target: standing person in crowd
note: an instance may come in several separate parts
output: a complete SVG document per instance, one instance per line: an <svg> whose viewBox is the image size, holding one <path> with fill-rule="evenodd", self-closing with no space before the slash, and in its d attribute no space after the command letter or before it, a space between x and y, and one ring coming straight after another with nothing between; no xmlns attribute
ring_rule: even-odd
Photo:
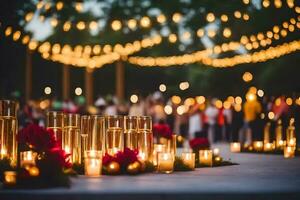
<svg viewBox="0 0 300 200"><path fill-rule="evenodd" d="M106 115L115 115L119 114L117 112L117 107L114 102L112 98L111 97L108 101L108 105L105 110L104 113Z"/></svg>
<svg viewBox="0 0 300 200"><path fill-rule="evenodd" d="M202 131L202 126L203 126L202 122L201 115L199 107L199 104L195 103L197 104L193 105L189 111L189 125L188 136L189 140L194 139L198 133Z"/></svg>
<svg viewBox="0 0 300 200"><path fill-rule="evenodd" d="M215 133L216 135L217 118L219 113L218 109L215 107L215 103L216 101L214 98L213 100L209 102L205 111L205 115L207 120L208 128L207 136L209 141L211 144L215 142L215 137L216 139Z"/></svg>
<svg viewBox="0 0 300 200"><path fill-rule="evenodd" d="M232 111L233 113L232 108L232 104L231 106L229 102L227 106L225 103L223 112L224 118L224 135L223 139L226 141L231 141L232 139L232 120L233 116Z"/></svg>
<svg viewBox="0 0 300 200"><path fill-rule="evenodd" d="M247 93L246 96L246 101L244 104L243 110L244 112L244 129L241 139L240 137L240 141L245 143L246 145L250 145L252 142L253 138L257 139L259 132L259 114L261 113L262 109L261 104L257 101L257 97L256 94L252 93Z"/></svg>
<svg viewBox="0 0 300 200"><path fill-rule="evenodd" d="M132 116L144 116L145 114L145 104L143 100L144 99L139 98L138 102L134 104L131 104L131 105L129 109L129 115Z"/></svg>
<svg viewBox="0 0 300 200"><path fill-rule="evenodd" d="M287 127L289 122L288 116L289 106L287 105L285 96L281 96L276 99L274 105L273 103L272 111L273 111L275 115L274 119L277 121L280 119L282 122L282 124L284 131Z"/></svg>

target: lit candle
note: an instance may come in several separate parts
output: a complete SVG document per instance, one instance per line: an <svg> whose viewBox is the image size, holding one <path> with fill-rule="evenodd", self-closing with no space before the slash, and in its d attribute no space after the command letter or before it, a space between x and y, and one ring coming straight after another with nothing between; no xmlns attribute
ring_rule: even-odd
<svg viewBox="0 0 300 200"><path fill-rule="evenodd" d="M0 153L0 159L6 158L7 156L7 152L6 148L2 147Z"/></svg>
<svg viewBox="0 0 300 200"><path fill-rule="evenodd" d="M97 177L101 175L102 165L102 151L96 151L90 150L92 151L85 151L85 160L84 158L85 164L85 175L92 177Z"/></svg>
<svg viewBox="0 0 300 200"><path fill-rule="evenodd" d="M288 147L284 147L284 158L294 158L295 154L295 149L296 148L292 147L286 146Z"/></svg>
<svg viewBox="0 0 300 200"><path fill-rule="evenodd" d="M71 151L69 146L67 145L65 145L64 150L67 154L71 154Z"/></svg>
<svg viewBox="0 0 300 200"><path fill-rule="evenodd" d="M9 185L15 185L16 183L16 177L17 175L15 171L5 171L4 174L4 184Z"/></svg>
<svg viewBox="0 0 300 200"><path fill-rule="evenodd" d="M201 165L203 165L212 166L213 164L213 151L211 150L200 150L199 153L199 160Z"/></svg>
<svg viewBox="0 0 300 200"><path fill-rule="evenodd" d="M195 169L195 153L185 152L183 152L181 156L182 159L184 164L186 165L191 169Z"/></svg>
<svg viewBox="0 0 300 200"><path fill-rule="evenodd" d="M295 149L296 145L296 138L295 137L290 139L287 141L287 146L294 147Z"/></svg>
<svg viewBox="0 0 300 200"><path fill-rule="evenodd" d="M174 161L172 153L165 153L159 152L157 158L158 158L157 163L158 167L157 168L158 172L165 173L172 173L173 171L174 165Z"/></svg>
<svg viewBox="0 0 300 200"><path fill-rule="evenodd" d="M154 144L153 157L153 163L156 167L158 160L158 153L161 153L166 151L165 145L163 144Z"/></svg>
<svg viewBox="0 0 300 200"><path fill-rule="evenodd" d="M254 141L253 143L253 147L255 151L262 151L263 149L263 141Z"/></svg>
<svg viewBox="0 0 300 200"><path fill-rule="evenodd" d="M241 144L238 142L234 142L230 144L230 148L231 152L232 152L236 153L241 151Z"/></svg>
<svg viewBox="0 0 300 200"><path fill-rule="evenodd" d="M219 156L220 152L220 149L218 148L214 148L213 151L213 155L215 156Z"/></svg>
<svg viewBox="0 0 300 200"><path fill-rule="evenodd" d="M145 162L148 158L147 157L147 153L143 152L139 152L138 156L139 160Z"/></svg>
<svg viewBox="0 0 300 200"><path fill-rule="evenodd" d="M265 143L264 146L264 150L265 152L269 152L273 150L273 143Z"/></svg>
<svg viewBox="0 0 300 200"><path fill-rule="evenodd" d="M32 166L34 166L35 165L36 153L35 153L31 151L24 151L26 152L21 152L20 155L20 163L21 167Z"/></svg>
<svg viewBox="0 0 300 200"><path fill-rule="evenodd" d="M280 141L276 142L276 145L277 149L281 150L284 149L285 145L286 147L286 141L282 140L278 140Z"/></svg>
<svg viewBox="0 0 300 200"><path fill-rule="evenodd" d="M119 148L115 147L108 149L107 152L109 155L113 156L119 152L121 150Z"/></svg>

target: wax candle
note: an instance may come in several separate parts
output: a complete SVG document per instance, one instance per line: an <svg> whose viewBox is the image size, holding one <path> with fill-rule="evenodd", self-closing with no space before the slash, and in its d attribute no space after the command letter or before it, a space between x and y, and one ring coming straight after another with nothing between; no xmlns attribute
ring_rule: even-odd
<svg viewBox="0 0 300 200"><path fill-rule="evenodd" d="M253 143L253 147L255 151L262 151L263 149L263 141L254 141Z"/></svg>
<svg viewBox="0 0 300 200"><path fill-rule="evenodd" d="M31 151L23 151L25 152L21 152L20 155L20 163L21 167L32 166L36 165L35 164L36 157L36 153L35 153Z"/></svg>
<svg viewBox="0 0 300 200"><path fill-rule="evenodd" d="M116 147L112 147L114 148L107 149L107 153L110 155L114 156L116 154L120 151L120 149Z"/></svg>
<svg viewBox="0 0 300 200"><path fill-rule="evenodd" d="M139 152L138 156L139 160L145 162L147 160L148 160L147 154L148 156L148 154L144 152Z"/></svg>
<svg viewBox="0 0 300 200"><path fill-rule="evenodd" d="M290 138L287 142L287 146L294 147L295 149L296 145L296 138L294 137L295 138Z"/></svg>
<svg viewBox="0 0 300 200"><path fill-rule="evenodd" d="M219 156L220 154L220 149L218 148L214 148L213 151L213 155L215 156Z"/></svg>
<svg viewBox="0 0 300 200"><path fill-rule="evenodd" d="M200 150L199 153L199 160L201 165L203 165L212 166L213 164L213 151L211 150Z"/></svg>
<svg viewBox="0 0 300 200"><path fill-rule="evenodd" d="M230 148L231 152L232 152L236 153L241 151L241 144L238 142L234 142L230 144Z"/></svg>
<svg viewBox="0 0 300 200"><path fill-rule="evenodd" d="M157 163L158 167L157 168L158 172L165 173L172 173L173 171L174 165L174 161L172 153L165 153L159 152L157 158L158 158Z"/></svg>
<svg viewBox="0 0 300 200"><path fill-rule="evenodd" d="M5 147L2 147L0 151L0 159L6 158L7 156L7 151Z"/></svg>
<svg viewBox="0 0 300 200"><path fill-rule="evenodd" d="M5 171L4 174L4 184L9 185L15 185L17 180L16 179L17 174L16 173L15 171Z"/></svg>
<svg viewBox="0 0 300 200"><path fill-rule="evenodd" d="M164 144L154 144L153 157L153 164L156 165L157 165L158 155L158 153L161 153L166 151L166 148Z"/></svg>
<svg viewBox="0 0 300 200"><path fill-rule="evenodd" d="M273 143L265 143L264 146L264 148L263 148L265 152L269 152L273 150Z"/></svg>
<svg viewBox="0 0 300 200"><path fill-rule="evenodd" d="M280 141L276 142L276 148L280 150L283 150L286 145L286 141L282 140L278 140Z"/></svg>
<svg viewBox="0 0 300 200"><path fill-rule="evenodd" d="M284 158L294 158L295 154L295 149L296 148L287 146L285 147L284 148Z"/></svg>
<svg viewBox="0 0 300 200"><path fill-rule="evenodd" d="M101 175L102 165L102 152L100 151L96 151L90 150L92 151L87 151L85 152L85 156L84 160L85 164L84 166L85 168L85 175L88 176L92 177L96 177Z"/></svg>
<svg viewBox="0 0 300 200"><path fill-rule="evenodd" d="M195 153L185 152L183 152L181 156L182 159L184 164L186 165L191 169L195 169Z"/></svg>

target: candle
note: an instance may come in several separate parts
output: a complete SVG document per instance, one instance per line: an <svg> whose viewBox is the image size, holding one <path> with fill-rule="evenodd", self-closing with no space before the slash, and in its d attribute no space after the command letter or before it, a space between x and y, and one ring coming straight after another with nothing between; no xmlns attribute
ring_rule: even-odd
<svg viewBox="0 0 300 200"><path fill-rule="evenodd" d="M253 143L253 147L255 151L262 151L263 149L263 141L254 141Z"/></svg>
<svg viewBox="0 0 300 200"><path fill-rule="evenodd" d="M183 152L181 156L182 159L184 164L186 165L191 169L195 169L195 153L185 152Z"/></svg>
<svg viewBox="0 0 300 200"><path fill-rule="evenodd" d="M24 151L26 152L21 152L20 155L20 163L21 167L34 166L35 164L36 157L36 153L35 153L31 151Z"/></svg>
<svg viewBox="0 0 300 200"><path fill-rule="evenodd" d="M97 177L101 175L102 165L102 151L96 151L90 150L92 151L85 151L85 157L84 161L85 173L86 176L95 177Z"/></svg>
<svg viewBox="0 0 300 200"><path fill-rule="evenodd" d="M17 175L15 171L5 171L4 174L4 184L9 185L15 185L16 183L16 177Z"/></svg>
<svg viewBox="0 0 300 200"><path fill-rule="evenodd" d="M276 148L280 150L283 150L286 145L286 141L282 140L278 140L280 141L276 142Z"/></svg>
<svg viewBox="0 0 300 200"><path fill-rule="evenodd" d="M296 145L296 138L295 137L290 139L287 141L287 146L294 147L295 149Z"/></svg>
<svg viewBox="0 0 300 200"><path fill-rule="evenodd" d="M213 155L215 156L219 156L220 152L220 149L218 148L214 148L213 151Z"/></svg>
<svg viewBox="0 0 300 200"><path fill-rule="evenodd" d="M286 146L288 147L284 147L284 158L294 158L295 154L295 149L296 148L292 147Z"/></svg>
<svg viewBox="0 0 300 200"><path fill-rule="evenodd" d="M234 142L230 144L230 148L231 152L232 152L236 153L241 151L241 144L238 142Z"/></svg>
<svg viewBox="0 0 300 200"><path fill-rule="evenodd" d="M201 165L203 165L212 166L213 164L213 151L211 150L200 150L199 153L199 160Z"/></svg>
<svg viewBox="0 0 300 200"><path fill-rule="evenodd" d="M157 165L158 159L158 153L161 153L166 151L165 146L164 144L154 144L153 157L153 164L156 165Z"/></svg>
<svg viewBox="0 0 300 200"><path fill-rule="evenodd" d="M112 156L113 156L119 152L120 150L120 149L116 147L112 147L114 148L107 149L107 153Z"/></svg>
<svg viewBox="0 0 300 200"><path fill-rule="evenodd" d="M7 152L6 148L2 147L2 149L0 151L0 159L6 158L7 156Z"/></svg>
<svg viewBox="0 0 300 200"><path fill-rule="evenodd" d="M264 146L264 148L263 148L265 152L269 152L273 150L273 143L265 143Z"/></svg>
<svg viewBox="0 0 300 200"><path fill-rule="evenodd" d="M139 160L145 162L148 158L147 157L147 153L143 152L139 152L138 156Z"/></svg>
<svg viewBox="0 0 300 200"><path fill-rule="evenodd" d="M174 165L174 161L172 153L165 153L159 152L157 158L158 158L157 163L158 167L157 168L158 172L165 173L172 173L173 171Z"/></svg>

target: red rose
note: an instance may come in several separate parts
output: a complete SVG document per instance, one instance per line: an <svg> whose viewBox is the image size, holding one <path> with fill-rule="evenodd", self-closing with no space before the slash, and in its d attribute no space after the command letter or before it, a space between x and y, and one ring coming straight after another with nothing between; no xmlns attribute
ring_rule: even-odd
<svg viewBox="0 0 300 200"><path fill-rule="evenodd" d="M193 139L189 141L190 147L194 150L206 149L209 148L210 145L208 139L206 138L197 138Z"/></svg>
<svg viewBox="0 0 300 200"><path fill-rule="evenodd" d="M172 137L172 133L171 129L168 124L167 124L157 123L159 124L155 124L153 127L153 132L155 136L158 136L170 139Z"/></svg>
<svg viewBox="0 0 300 200"><path fill-rule="evenodd" d="M132 150L128 148L125 148L124 151L120 151L115 154L117 155L112 156L106 153L102 160L104 166L108 165L110 162L114 161L118 163L121 167L125 168L130 164L136 161L138 161L138 151L136 150Z"/></svg>
<svg viewBox="0 0 300 200"><path fill-rule="evenodd" d="M55 165L59 168L68 168L72 167L72 165L69 159L70 154L65 154L67 153L63 150L57 147L55 148L53 148L46 152L45 157L45 158L49 164L49 166L51 166Z"/></svg>
<svg viewBox="0 0 300 200"><path fill-rule="evenodd" d="M52 130L48 130L39 126L34 124L29 125L18 132L18 142L23 145L27 145L38 152L41 152L46 151L50 149L58 147L58 145L53 132Z"/></svg>

